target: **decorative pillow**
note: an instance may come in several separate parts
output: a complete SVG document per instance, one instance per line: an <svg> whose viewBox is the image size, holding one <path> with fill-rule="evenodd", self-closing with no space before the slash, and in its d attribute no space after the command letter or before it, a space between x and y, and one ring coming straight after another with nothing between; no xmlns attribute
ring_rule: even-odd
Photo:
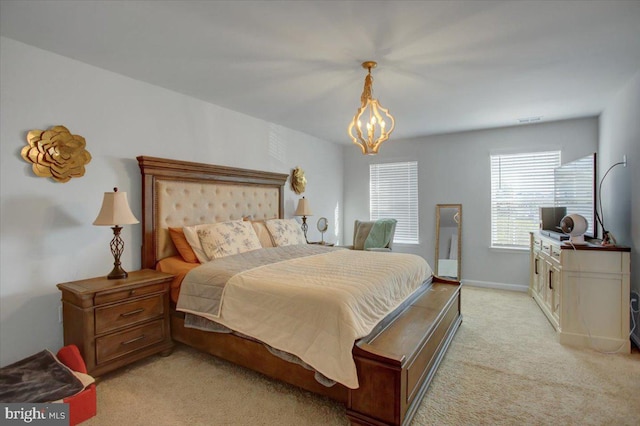
<svg viewBox="0 0 640 426"><path fill-rule="evenodd" d="M197 229L197 234L201 242L203 250L210 260L220 258L231 255L238 254L258 249L262 247L258 238L250 222L241 220L237 220L217 223Z"/></svg>
<svg viewBox="0 0 640 426"><path fill-rule="evenodd" d="M368 236L373 226L374 222L372 221L356 221L356 229L354 237L354 241L353 245L355 250L364 250L364 246Z"/></svg>
<svg viewBox="0 0 640 426"><path fill-rule="evenodd" d="M169 227L169 232L172 240L177 250L184 260L189 263L200 263L194 251L188 242L186 238L184 233L183 228L177 228Z"/></svg>
<svg viewBox="0 0 640 426"><path fill-rule="evenodd" d="M265 221L252 221L251 223L256 234L263 248L271 247L275 247L272 237L266 226Z"/></svg>
<svg viewBox="0 0 640 426"><path fill-rule="evenodd" d="M197 234L197 230L214 224L200 224L202 225L187 226L183 227L183 232L188 243L191 247L200 263L204 263L210 260L203 250L202 244Z"/></svg>
<svg viewBox="0 0 640 426"><path fill-rule="evenodd" d="M307 244L306 240L300 224L294 219L272 219L265 222L266 226L270 233L276 246L282 246L302 244Z"/></svg>

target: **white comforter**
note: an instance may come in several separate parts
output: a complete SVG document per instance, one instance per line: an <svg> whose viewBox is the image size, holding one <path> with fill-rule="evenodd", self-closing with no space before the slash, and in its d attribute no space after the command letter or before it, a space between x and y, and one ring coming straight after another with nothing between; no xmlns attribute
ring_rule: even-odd
<svg viewBox="0 0 640 426"><path fill-rule="evenodd" d="M206 277L207 263L188 273L183 282L177 309L205 317L236 331L257 339L275 348L295 355L328 378L354 389L359 386L351 348L356 340L369 334L380 320L406 300L433 272L423 257L408 254L367 252L348 250L335 250L256 267L233 275L221 291L220 310L216 309L216 303L200 303L192 297L182 297L182 291L192 294L211 294L210 281Z"/></svg>

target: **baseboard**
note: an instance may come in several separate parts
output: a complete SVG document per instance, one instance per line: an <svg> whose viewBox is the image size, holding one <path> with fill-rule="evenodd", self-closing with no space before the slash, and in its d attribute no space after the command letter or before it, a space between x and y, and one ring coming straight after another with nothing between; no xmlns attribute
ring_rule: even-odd
<svg viewBox="0 0 640 426"><path fill-rule="evenodd" d="M559 342L564 345L586 348L590 348L599 352L610 354L611 353L630 353L630 349L631 341L623 337L614 338L581 334L573 332L560 331L558 334Z"/></svg>
<svg viewBox="0 0 640 426"><path fill-rule="evenodd" d="M496 289L514 291L523 292L527 292L529 287L526 285L513 284L503 283L490 282L471 280L464 279L461 283L463 286L478 287Z"/></svg>

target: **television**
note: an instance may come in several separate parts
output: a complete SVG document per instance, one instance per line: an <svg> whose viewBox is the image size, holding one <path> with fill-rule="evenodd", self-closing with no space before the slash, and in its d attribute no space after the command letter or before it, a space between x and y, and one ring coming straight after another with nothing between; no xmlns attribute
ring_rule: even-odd
<svg viewBox="0 0 640 426"><path fill-rule="evenodd" d="M584 236L591 238L597 238L596 214L596 185L597 173L596 152L567 163L558 167L554 171L554 202L555 206L559 206L566 207L566 214L579 214L585 217L588 223L588 228Z"/></svg>

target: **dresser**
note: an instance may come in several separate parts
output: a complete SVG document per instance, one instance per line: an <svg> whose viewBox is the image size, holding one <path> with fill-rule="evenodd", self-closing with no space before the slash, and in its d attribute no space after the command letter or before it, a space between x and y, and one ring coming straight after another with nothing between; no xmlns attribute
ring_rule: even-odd
<svg viewBox="0 0 640 426"><path fill-rule="evenodd" d="M560 343L575 346L586 347L603 352L615 352L630 353L629 323L630 283L630 249L625 247L604 247L594 244L577 245L573 246L537 233L531 233L530 258L530 279L529 292L557 332Z"/></svg>
<svg viewBox="0 0 640 426"><path fill-rule="evenodd" d="M87 367L88 373L94 376L98 376L135 361L156 353L169 354L173 346L170 334L169 321L169 290L173 275L148 269L130 272L125 279L109 279L102 277L58 284L58 288L62 294L64 337L64 345L74 344L79 348Z"/></svg>

